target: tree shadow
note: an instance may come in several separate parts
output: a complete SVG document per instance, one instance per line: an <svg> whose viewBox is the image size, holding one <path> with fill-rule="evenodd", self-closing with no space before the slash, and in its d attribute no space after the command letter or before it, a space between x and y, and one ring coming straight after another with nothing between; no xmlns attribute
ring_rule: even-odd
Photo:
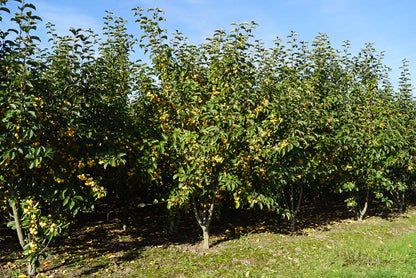
<svg viewBox="0 0 416 278"><path fill-rule="evenodd" d="M101 271L111 266L118 266L139 259L144 249L153 247L166 248L173 245L200 251L196 246L201 239L201 232L192 214L183 214L175 223L175 232L169 232L169 227L172 219L166 209L156 205L144 208L116 206L111 208L107 207L98 207L96 212L82 213L77 217L78 221L66 235L57 240L51 248L51 256L42 262L39 270L45 274L57 276L74 277L93 274ZM249 234L266 232L289 235L304 235L308 229L327 231L333 223L354 218L354 214L346 208L345 203L341 200L330 200L326 205L317 200L313 202L305 202L302 206L296 221L296 232L290 231L290 223L275 211L254 209L225 209L221 215L213 221L211 228L211 247L217 247L225 242L243 237ZM381 209L375 203L368 213L369 217L380 213ZM0 264L9 261L11 257L5 257L4 252L0 254ZM17 247L14 241L14 245L9 243L9 251ZM387 214L383 211L386 217L394 218L395 214ZM20 250L15 250L17 255ZM12 236L8 233L8 237Z"/></svg>
<svg viewBox="0 0 416 278"><path fill-rule="evenodd" d="M101 271L112 265L116 265L135 260L139 258L143 249L149 247L166 247L173 244L195 244L198 239L197 227L193 224L189 225L190 220L188 215L183 216L176 232L171 235L168 230L169 215L163 210L157 209L127 208L128 215L122 215L126 213L122 207L113 208L110 216L104 211L109 208L102 209L98 208L96 212L82 213L77 217L77 222L70 230L65 237L59 238L51 249L50 266L40 268L41 271L47 274L57 274L62 273L64 269L70 269L72 276L87 275Z"/></svg>

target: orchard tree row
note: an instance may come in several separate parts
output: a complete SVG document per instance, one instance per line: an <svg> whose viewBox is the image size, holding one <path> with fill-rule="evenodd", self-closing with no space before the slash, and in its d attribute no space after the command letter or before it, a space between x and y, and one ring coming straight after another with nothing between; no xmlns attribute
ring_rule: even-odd
<svg viewBox="0 0 416 278"><path fill-rule="evenodd" d="M316 196L330 200L336 196L342 196L347 206L355 212L357 219L363 219L371 200L377 199L391 209L406 210L406 195L414 190L416 156L416 110L409 78L407 61L404 61L398 87L394 88L388 75L389 70L383 63L383 56L369 43L356 55L351 54L348 41L339 49L334 49L326 35L320 33L312 43L300 41L296 33L292 33L284 40L277 38L271 48L253 36L256 23L233 24L232 31L217 30L203 43L192 46L180 32L171 34L162 28L164 19L162 10L152 9L146 12L139 8L133 9L138 28L136 37L125 28L126 21L107 12L101 36L89 30L71 29L71 36L57 34L52 23L46 24L50 47L40 49L36 29L42 20L35 15L35 6L21 1L0 0L0 19L7 18L9 28L0 27L0 213L17 235L29 263L29 274L34 274L39 260L51 241L62 233L81 210L92 209L96 200L114 194L134 205L151 200L164 200L173 214L192 213L202 230L204 248L209 248L209 229L214 213L229 208L257 207L276 211L276 217L283 216L289 220L293 231L302 200ZM133 51L146 53L148 62L133 61Z"/></svg>

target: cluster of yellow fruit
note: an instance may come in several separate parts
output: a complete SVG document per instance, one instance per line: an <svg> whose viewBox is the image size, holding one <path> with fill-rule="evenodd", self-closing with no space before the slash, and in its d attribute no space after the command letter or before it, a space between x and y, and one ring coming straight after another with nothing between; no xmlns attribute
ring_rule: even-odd
<svg viewBox="0 0 416 278"><path fill-rule="evenodd" d="M29 229L29 233L35 237L38 233L38 222L40 214L40 209L39 211L38 204L40 204L33 199L35 198L30 199L26 201L26 206L24 209L24 214L28 215L30 218L30 222L28 227Z"/></svg>
<svg viewBox="0 0 416 278"><path fill-rule="evenodd" d="M222 163L224 159L218 155L216 154L213 158L213 166L217 165L215 164L218 163Z"/></svg>
<svg viewBox="0 0 416 278"><path fill-rule="evenodd" d="M28 243L29 251L28 249L29 254L33 254L34 253L38 250L38 246L37 242L38 240L39 228L45 228L48 224L44 221L40 220L40 209L38 208L39 204L34 198L35 197L30 197L30 198L26 200L27 201L23 203L24 205L23 213L29 218L29 222L26 224L29 232L29 245Z"/></svg>
<svg viewBox="0 0 416 278"><path fill-rule="evenodd" d="M61 178L57 177L54 179L57 183L62 183L65 181Z"/></svg>
<svg viewBox="0 0 416 278"><path fill-rule="evenodd" d="M278 145L278 149L282 150L283 149L290 144L287 140L282 140Z"/></svg>
<svg viewBox="0 0 416 278"><path fill-rule="evenodd" d="M70 127L65 133L66 136L70 137L74 137L75 131L76 130L72 127Z"/></svg>
<svg viewBox="0 0 416 278"><path fill-rule="evenodd" d="M134 175L136 171L135 168L131 168L131 170L130 168L127 174L129 177Z"/></svg>
<svg viewBox="0 0 416 278"><path fill-rule="evenodd" d="M104 197L105 195L105 191L104 187L98 185L98 184L92 177L88 177L84 175L86 174L80 174L77 176L79 180L84 181L84 184L87 186L92 188L93 192L97 193L97 198L99 199Z"/></svg>

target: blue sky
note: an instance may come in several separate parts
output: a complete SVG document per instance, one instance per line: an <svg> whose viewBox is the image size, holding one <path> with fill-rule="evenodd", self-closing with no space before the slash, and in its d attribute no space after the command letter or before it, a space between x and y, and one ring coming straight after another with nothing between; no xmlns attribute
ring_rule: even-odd
<svg viewBox="0 0 416 278"><path fill-rule="evenodd" d="M192 43L200 43L216 29L230 29L231 22L244 22L253 20L259 23L255 33L256 38L260 38L268 45L272 46L272 40L278 36L284 39L292 30L298 32L300 40L311 41L319 33L325 33L330 36L330 41L338 48L343 40L350 40L353 52L356 52L368 42L373 42L378 51L385 51L385 64L392 68L392 79L398 79L402 59L407 58L410 62L411 73L416 83L416 1L412 0L276 0L239 0L112 0L25 0L37 5L37 14L41 16L45 22L51 22L55 24L59 33L66 33L69 27L90 28L100 32L106 9L111 11L129 21L134 22L131 9L138 6L143 8L156 7L163 9L167 20L165 26L170 33L178 29L183 32ZM138 25L129 25L129 32L140 35Z"/></svg>

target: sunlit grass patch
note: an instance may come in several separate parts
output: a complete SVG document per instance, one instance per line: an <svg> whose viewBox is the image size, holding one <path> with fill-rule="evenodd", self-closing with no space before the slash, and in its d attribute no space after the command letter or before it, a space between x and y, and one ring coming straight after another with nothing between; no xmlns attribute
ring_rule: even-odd
<svg viewBox="0 0 416 278"><path fill-rule="evenodd" d="M363 222L350 221L333 225L328 231L309 231L308 235L295 236L269 233L246 234L234 239L222 242L214 246L207 252L201 252L183 249L173 246L163 249L150 248L145 250L141 259L137 261L136 269L140 272L143 277L165 277L170 276L197 277L412 277L412 273L416 273L416 246L416 235L411 231L416 224L414 218L411 214L408 218L400 218L394 221L375 217Z"/></svg>

